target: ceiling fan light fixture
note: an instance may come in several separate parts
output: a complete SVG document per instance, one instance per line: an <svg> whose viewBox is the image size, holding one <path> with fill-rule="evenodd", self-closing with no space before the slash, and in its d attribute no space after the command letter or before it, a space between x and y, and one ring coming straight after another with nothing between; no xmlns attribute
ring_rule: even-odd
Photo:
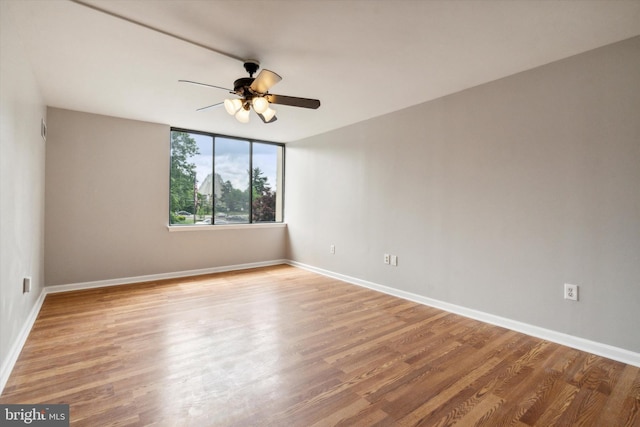
<svg viewBox="0 0 640 427"><path fill-rule="evenodd" d="M235 115L236 118L239 122L244 123L249 123L250 111L249 109L241 108Z"/></svg>
<svg viewBox="0 0 640 427"><path fill-rule="evenodd" d="M259 114L262 114L266 122L270 122L275 115L276 114L276 110L274 110L267 106L266 110L262 113Z"/></svg>
<svg viewBox="0 0 640 427"><path fill-rule="evenodd" d="M225 99L224 104L226 111L231 115L235 115L242 107L242 102L241 100L236 98L237 99Z"/></svg>
<svg viewBox="0 0 640 427"><path fill-rule="evenodd" d="M269 109L269 103L267 99L263 97L254 97L252 101L252 104L255 112L259 114L262 114Z"/></svg>

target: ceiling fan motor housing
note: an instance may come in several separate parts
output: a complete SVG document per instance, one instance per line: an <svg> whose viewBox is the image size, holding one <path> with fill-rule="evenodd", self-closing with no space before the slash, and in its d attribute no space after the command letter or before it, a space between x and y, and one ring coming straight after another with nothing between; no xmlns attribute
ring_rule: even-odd
<svg viewBox="0 0 640 427"><path fill-rule="evenodd" d="M254 75L260 67L259 61L251 59L247 59L244 63L244 67L250 77L248 78L240 78L234 81L234 92L249 101L255 94L249 89L254 80Z"/></svg>
<svg viewBox="0 0 640 427"><path fill-rule="evenodd" d="M253 93L249 89L249 88L255 79L253 78L240 78L234 81L234 92L240 96L245 97L253 97Z"/></svg>

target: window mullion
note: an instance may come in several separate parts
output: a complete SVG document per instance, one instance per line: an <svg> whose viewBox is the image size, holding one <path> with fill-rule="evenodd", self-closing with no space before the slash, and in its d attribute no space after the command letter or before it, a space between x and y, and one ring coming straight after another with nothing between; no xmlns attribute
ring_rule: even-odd
<svg viewBox="0 0 640 427"><path fill-rule="evenodd" d="M211 198L211 218L210 225L215 225L216 211L216 187L215 189L216 182L216 178L215 180L216 174L215 158L216 146L216 137L211 135L212 141L212 157L211 161L212 169Z"/></svg>
<svg viewBox="0 0 640 427"><path fill-rule="evenodd" d="M249 223L253 223L253 141L249 141L249 196L250 200L249 207Z"/></svg>

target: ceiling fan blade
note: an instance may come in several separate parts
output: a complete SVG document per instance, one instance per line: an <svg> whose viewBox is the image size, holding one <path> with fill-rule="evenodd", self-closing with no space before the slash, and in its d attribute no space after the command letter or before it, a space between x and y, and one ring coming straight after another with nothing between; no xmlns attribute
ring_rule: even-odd
<svg viewBox="0 0 640 427"><path fill-rule="evenodd" d="M217 86L203 83L193 81L185 80L178 80L178 82L186 83L203 86L208 87L225 90L226 91L233 93L233 90L230 89Z"/></svg>
<svg viewBox="0 0 640 427"><path fill-rule="evenodd" d="M224 104L222 103L224 102L218 102L218 103L203 107L197 109L196 111L200 111L214 107L216 107Z"/></svg>
<svg viewBox="0 0 640 427"><path fill-rule="evenodd" d="M320 101L316 99L312 99L279 95L271 94L266 95L267 100L271 103L305 108L316 109L320 107Z"/></svg>
<svg viewBox="0 0 640 427"><path fill-rule="evenodd" d="M278 118L274 115L268 122L262 114L257 113L261 120L266 124L272 123L276 121L277 119Z"/></svg>
<svg viewBox="0 0 640 427"><path fill-rule="evenodd" d="M276 73L266 69L262 69L250 86L251 91L263 94L267 93L270 88L282 80L282 78Z"/></svg>

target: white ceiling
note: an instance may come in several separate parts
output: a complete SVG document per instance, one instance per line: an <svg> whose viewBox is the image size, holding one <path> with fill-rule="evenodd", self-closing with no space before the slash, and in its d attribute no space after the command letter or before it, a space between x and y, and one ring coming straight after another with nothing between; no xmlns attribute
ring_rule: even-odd
<svg viewBox="0 0 640 427"><path fill-rule="evenodd" d="M239 58L258 58L263 67L279 73L284 79L271 89L272 93L321 99L322 105L317 111L277 105L278 121L265 126L253 112L250 124L240 124L221 107L198 112L194 110L230 97L225 91L178 83L179 78L232 88L234 79L246 76L242 62L68 0L0 0L8 3L46 104L56 107L166 124L185 128L283 142L301 139L417 104L640 34L640 1L532 0L459 0L455 1L383 0L235 0L100 0L88 1L91 5L179 36Z"/></svg>

